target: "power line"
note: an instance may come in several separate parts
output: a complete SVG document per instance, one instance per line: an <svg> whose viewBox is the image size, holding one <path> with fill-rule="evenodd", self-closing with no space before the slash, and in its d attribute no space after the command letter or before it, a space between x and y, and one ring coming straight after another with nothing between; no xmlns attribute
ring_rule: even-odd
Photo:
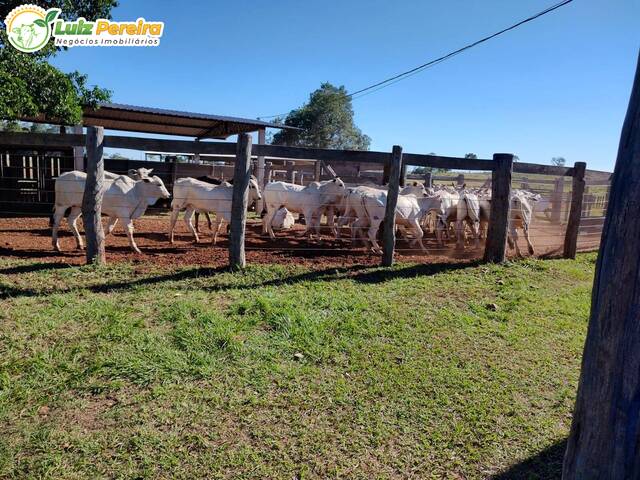
<svg viewBox="0 0 640 480"><path fill-rule="evenodd" d="M346 95L355 99L373 93L423 71L428 68L436 65L470 49L481 44L539 18L560 8L572 2L574 0L564 0L516 23L510 26L451 52L422 64L413 68L348 94ZM288 112L281 114L257 117L260 119L273 118L287 115Z"/></svg>

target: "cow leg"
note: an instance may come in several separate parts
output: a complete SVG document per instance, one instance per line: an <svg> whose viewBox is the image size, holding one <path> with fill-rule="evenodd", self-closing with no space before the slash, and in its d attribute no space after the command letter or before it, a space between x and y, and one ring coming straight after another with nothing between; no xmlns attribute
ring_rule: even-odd
<svg viewBox="0 0 640 480"><path fill-rule="evenodd" d="M474 239L474 248L479 248L480 244L480 240L479 238L480 234L480 230L479 221L472 220L468 218L467 219L467 223L471 231L473 239Z"/></svg>
<svg viewBox="0 0 640 480"><path fill-rule="evenodd" d="M377 236L380 225L382 223L382 219L371 219L371 225L368 230L368 239L372 246L372 252L381 254L382 250L379 245L377 241Z"/></svg>
<svg viewBox="0 0 640 480"><path fill-rule="evenodd" d="M197 210L195 213L195 218L194 220L195 224L195 228L196 232L200 233L199 224L199 218L200 214Z"/></svg>
<svg viewBox="0 0 640 480"><path fill-rule="evenodd" d="M170 220L169 239L170 243L173 244L174 242L174 235L175 225L179 215L179 208L173 208L171 214Z"/></svg>
<svg viewBox="0 0 640 480"><path fill-rule="evenodd" d="M60 206L56 206L53 216L52 233L52 244L53 248L57 251L61 251L59 244L58 237L58 232L61 221L65 213L66 207Z"/></svg>
<svg viewBox="0 0 640 480"><path fill-rule="evenodd" d="M456 236L456 248L459 249L464 249L465 234L464 229L464 225L463 220L456 220L455 224Z"/></svg>
<svg viewBox="0 0 640 480"><path fill-rule="evenodd" d="M523 225L524 236L528 246L528 250L530 255L534 255L535 253L534 247L530 239L529 232L529 226L526 224Z"/></svg>
<svg viewBox="0 0 640 480"><path fill-rule="evenodd" d="M123 218L123 220L125 227L130 246L136 253L140 254L141 252L135 242L133 235L134 231L134 227L133 222L130 217Z"/></svg>
<svg viewBox="0 0 640 480"><path fill-rule="evenodd" d="M69 215L67 220L70 227L76 240L77 249L81 250L84 249L83 241L77 227L77 220L82 213L81 207L73 207Z"/></svg>
<svg viewBox="0 0 640 480"><path fill-rule="evenodd" d="M211 217L209 212L204 212L205 216L207 220L209 230L212 230L212 222Z"/></svg>
<svg viewBox="0 0 640 480"><path fill-rule="evenodd" d="M217 241L217 237L220 231L223 222L222 217L218 214L216 212L216 217L213 223L212 229L213 231L213 237L212 241L213 245L216 245Z"/></svg>
<svg viewBox="0 0 640 480"><path fill-rule="evenodd" d="M511 235L513 247L515 248L517 258L518 257L522 257L521 252L518 245L518 235L516 227L513 224L510 228Z"/></svg>
<svg viewBox="0 0 640 480"><path fill-rule="evenodd" d="M336 226L336 217L337 217L335 208L334 207L330 207L327 214L327 225L335 238L337 239L338 237L338 230Z"/></svg>
<svg viewBox="0 0 640 480"><path fill-rule="evenodd" d="M268 207L265 215L262 220L263 224L263 234L268 234L271 239L275 240L276 237L272 227L272 222L274 217L277 212L277 208Z"/></svg>
<svg viewBox="0 0 640 480"><path fill-rule="evenodd" d="M410 228L416 238L412 243L413 245L418 244L423 252L428 253L426 248L423 242L424 233L421 227L418 219L414 219L414 220L410 222Z"/></svg>
<svg viewBox="0 0 640 480"><path fill-rule="evenodd" d="M192 218L195 211L196 210L192 207L188 207L184 215L184 220L187 227L194 237L194 243L198 243L199 239L198 234L192 222Z"/></svg>
<svg viewBox="0 0 640 480"><path fill-rule="evenodd" d="M116 217L108 217L108 221L106 234L108 235L112 233L118 221L118 218Z"/></svg>

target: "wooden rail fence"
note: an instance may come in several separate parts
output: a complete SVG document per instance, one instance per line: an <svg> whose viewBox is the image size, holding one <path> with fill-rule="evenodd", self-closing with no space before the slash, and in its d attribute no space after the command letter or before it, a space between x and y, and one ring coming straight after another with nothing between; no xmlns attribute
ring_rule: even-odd
<svg viewBox="0 0 640 480"><path fill-rule="evenodd" d="M248 181L252 157L313 160L328 168L328 162L361 162L379 164L384 168L388 186L387 206L384 219L382 264L386 266L393 264L395 242L395 208L400 185L409 166L492 172L492 203L484 257L487 262L503 262L505 256L513 173L554 175L560 177L573 177L572 203L564 245L564 255L570 257L575 257L583 194L585 163L577 162L574 167L560 167L518 162L514 163L512 154L495 154L492 159L475 159L408 153L403 153L401 147L395 146L391 152L335 150L252 144L250 134L239 135L237 143L172 140L104 135L102 127L88 127L88 135L70 134L41 134L0 132L0 145L49 148L87 146L87 184L93 188L86 192L83 210L86 219L99 218L101 197L96 187L101 180L104 168L103 147L172 153L186 153L234 156L235 160L229 260L231 268L245 267L244 242ZM94 227L87 229L87 243L93 246L87 250L87 262L102 261L104 248L99 222L92 222ZM269 178L269 166L265 162L263 179ZM433 181L431 176L424 181ZM457 180L464 182L463 176Z"/></svg>

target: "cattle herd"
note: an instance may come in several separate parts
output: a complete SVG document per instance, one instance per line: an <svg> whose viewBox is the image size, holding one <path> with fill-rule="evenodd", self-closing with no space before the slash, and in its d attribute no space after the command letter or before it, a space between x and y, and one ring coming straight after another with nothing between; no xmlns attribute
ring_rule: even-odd
<svg viewBox="0 0 640 480"><path fill-rule="evenodd" d="M380 253L378 233L385 216L387 193L385 187L367 186L347 186L339 178L317 182L304 186L279 181L269 183L261 190L256 179L252 176L249 182L249 205L259 201L263 204L262 227L263 235L276 239L274 229L288 229L294 225L293 213L299 214L300 221L304 218L305 234L311 239L320 239L322 221L335 238L339 238L343 229L348 226L353 243L362 240L373 252ZM396 225L398 232L414 246L427 252L422 239L426 232L434 234L439 247L454 239L457 248L462 249L467 243L477 248L486 233L491 207L491 190L445 187L427 188L417 182L401 188L396 207ZM161 179L147 169L141 168L124 175L105 173L102 213L108 217L106 232L111 234L118 220L124 224L131 248L136 252L140 252L134 240L133 220L143 215L147 208L161 199L172 198ZM173 243L175 225L180 212L184 211L184 220L195 241L199 241L198 214L206 214L215 244L223 223L230 222L233 187L232 183L204 177L179 179L174 183L169 226L169 241ZM68 212L68 222L80 250L84 246L76 222L81 213L86 174L77 170L62 174L57 180L55 187L55 208L52 220L52 245L59 251L58 231L62 218ZM519 228L524 233L530 255L535 253L529 234L535 204L541 197L525 190L512 190L508 233L508 245L521 255L517 241ZM210 214L215 214L213 223Z"/></svg>

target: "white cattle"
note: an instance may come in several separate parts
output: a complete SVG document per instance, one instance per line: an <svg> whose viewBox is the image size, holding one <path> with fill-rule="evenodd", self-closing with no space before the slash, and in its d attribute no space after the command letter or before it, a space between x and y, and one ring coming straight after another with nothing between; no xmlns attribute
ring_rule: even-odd
<svg viewBox="0 0 640 480"><path fill-rule="evenodd" d="M292 214L286 208L282 207L276 213L273 219L271 224L274 229L281 230L287 230L292 228L295 222Z"/></svg>
<svg viewBox="0 0 640 480"><path fill-rule="evenodd" d="M534 256L535 250L529 236L529 230L532 222L534 209L532 203L537 201L541 196L522 190L513 190L510 202L510 216L508 226L508 243L511 248L515 248L517 257L522 255L517 242L518 240L517 228L522 228L525 239L527 243L529 254Z"/></svg>
<svg viewBox="0 0 640 480"><path fill-rule="evenodd" d="M169 198L170 194L159 177L153 176L137 181L125 176L106 177L104 183L104 194L102 204L102 213L110 217L108 231L112 230L116 220L121 218L125 225L130 246L135 252L141 253L133 238L134 229L132 220L138 218L143 215L149 205L153 205L159 198ZM58 240L58 228L67 208L71 209L68 219L79 249L84 248L82 240L77 228L76 222L82 211L82 203L86 180L86 173L78 171L70 171L59 176L55 184L55 209L53 218L52 239L53 247L60 252Z"/></svg>
<svg viewBox="0 0 640 480"><path fill-rule="evenodd" d="M231 217L233 186L225 182L219 186L199 181L192 178L184 178L176 181L174 185L174 199L171 206L172 210L169 231L170 242L174 243L174 229L180 211L186 209L184 220L188 228L194 236L194 241L198 242L199 238L192 222L193 215L196 211L209 212L215 212L216 216L212 226L213 234L213 245L217 243L217 236L224 221L230 222ZM248 188L249 205L262 198L257 182L254 178L250 178Z"/></svg>
<svg viewBox="0 0 640 480"><path fill-rule="evenodd" d="M339 216L337 228L334 231L336 238L340 238L340 228L346 225L350 225L352 229L352 239L355 239L358 230L369 225L367 215L363 208L362 201L362 195L367 192L375 194L380 193L387 195L387 189L370 186L364 186L350 187L348 188L340 203L335 208ZM404 196L411 195L420 198L427 196L427 191L422 183L414 182L413 184L401 188L399 194Z"/></svg>
<svg viewBox="0 0 640 480"><path fill-rule="evenodd" d="M263 235L268 233L271 238L276 239L272 227L272 220L278 210L283 207L291 212L303 214L306 222L305 234L311 236L313 224L317 222L315 233L319 234L320 216L326 207L339 204L347 191L344 184L340 178L321 182L311 182L307 187L284 182L274 182L267 184L264 190L264 204L267 212L263 218Z"/></svg>
<svg viewBox="0 0 640 480"><path fill-rule="evenodd" d="M358 219L353 223L354 233L358 229L368 226L367 236L373 251L377 253L382 252L377 241L377 236L379 228L384 219L386 209L387 195L386 191L368 187L356 187L349 195L349 204ZM414 195L399 195L397 200L396 213L396 225L410 232L414 238L413 245L417 244L426 251L422 239L424 234L420 225L421 220L429 211L440 208L440 200L437 196L428 197L424 196L418 197Z"/></svg>

